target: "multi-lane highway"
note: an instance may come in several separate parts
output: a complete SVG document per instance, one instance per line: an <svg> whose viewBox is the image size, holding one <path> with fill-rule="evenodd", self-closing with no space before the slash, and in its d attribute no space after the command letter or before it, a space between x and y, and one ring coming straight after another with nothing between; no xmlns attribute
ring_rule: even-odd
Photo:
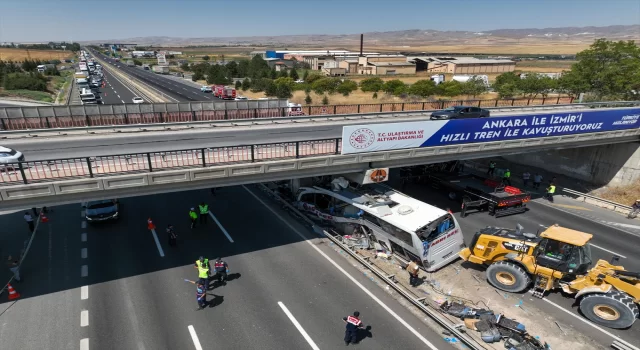
<svg viewBox="0 0 640 350"><path fill-rule="evenodd" d="M99 53L91 52L109 64L111 69L118 69L124 73L132 76L147 84L152 88L158 90L168 97L171 102L206 101L219 100L210 93L202 93L200 89L189 84L185 83L159 75L150 70L144 70L140 68L127 66L125 62L121 61L117 61L113 58L107 57Z"/></svg>
<svg viewBox="0 0 640 350"><path fill-rule="evenodd" d="M334 349L343 347L344 324L341 318L357 310L370 330L361 332L361 347L368 349L453 349L437 331L433 331L392 297L305 228L282 212L260 193L250 186L221 188L214 197L206 190L121 199L120 221L88 226L83 217L83 209L79 204L56 207L48 222L40 227L22 274L26 281L13 284L22 296L16 304L3 301L0 305L0 338L5 348L56 349L199 349ZM210 290L211 307L196 312L195 287L184 279L196 280L197 274L193 262L201 255L209 258L222 257L230 264L230 281ZM190 230L187 218L188 209L204 201L210 204L208 222ZM10 227L19 235L26 229L20 212L0 217L3 227ZM169 247L164 230L168 224L173 224L179 237L177 247ZM157 226L155 234L146 229L149 216Z"/></svg>
<svg viewBox="0 0 640 350"><path fill-rule="evenodd" d="M102 99L104 104L129 104L133 103L133 98L137 96L135 92L116 76L111 73L111 67L104 67L103 70L105 85L101 90Z"/></svg>

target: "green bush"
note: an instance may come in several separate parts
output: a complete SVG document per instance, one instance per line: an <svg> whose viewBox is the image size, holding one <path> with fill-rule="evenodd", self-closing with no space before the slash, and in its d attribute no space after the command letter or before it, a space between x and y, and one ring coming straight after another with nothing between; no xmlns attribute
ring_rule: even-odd
<svg viewBox="0 0 640 350"><path fill-rule="evenodd" d="M22 90L43 91L47 91L47 79L43 76L39 74L31 73L11 73L6 76L4 83L4 88L7 90Z"/></svg>

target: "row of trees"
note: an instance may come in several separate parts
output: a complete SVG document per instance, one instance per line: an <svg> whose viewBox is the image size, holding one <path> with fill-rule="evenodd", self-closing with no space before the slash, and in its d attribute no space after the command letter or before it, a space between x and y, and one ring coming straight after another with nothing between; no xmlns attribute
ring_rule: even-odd
<svg viewBox="0 0 640 350"><path fill-rule="evenodd" d="M0 82L2 87L6 90L15 90L22 89L36 91L47 91L47 86L48 78L44 75L57 75L61 75L55 68L47 70L43 76L43 74L37 73L37 66L44 63L37 60L26 60L20 63L11 61L0 61Z"/></svg>
<svg viewBox="0 0 640 350"><path fill-rule="evenodd" d="M46 44L21 44L17 45L13 43L3 44L5 45L0 45L0 47L11 48L29 49L50 50L65 50L75 52L81 50L80 44L76 43L56 42L50 42Z"/></svg>

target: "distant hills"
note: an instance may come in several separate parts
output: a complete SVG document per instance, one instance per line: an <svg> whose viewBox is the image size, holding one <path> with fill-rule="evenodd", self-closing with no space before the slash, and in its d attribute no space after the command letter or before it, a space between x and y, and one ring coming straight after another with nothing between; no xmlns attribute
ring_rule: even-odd
<svg viewBox="0 0 640 350"><path fill-rule="evenodd" d="M364 33L366 46L383 46L387 45L398 46L455 45L485 43L490 44L498 44L538 42L563 42L572 44L589 43L598 38L606 38L612 40L631 40L640 41L640 25L616 25L603 27L573 27L514 29L501 29L486 31L447 31L412 29L408 30ZM322 34L306 35L234 37L206 37L184 38L161 36L137 37L83 42L83 44L112 42L171 47L188 46L213 46L220 45L243 46L272 46L276 47L291 46L302 47L337 46L341 45L348 46L358 45L360 38L359 34L331 35Z"/></svg>

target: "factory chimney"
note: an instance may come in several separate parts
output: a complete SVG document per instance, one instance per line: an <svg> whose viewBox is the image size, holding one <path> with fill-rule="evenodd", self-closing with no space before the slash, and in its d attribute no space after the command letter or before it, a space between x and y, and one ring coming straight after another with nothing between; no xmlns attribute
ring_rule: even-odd
<svg viewBox="0 0 640 350"><path fill-rule="evenodd" d="M360 41L360 57L364 57L363 54L363 34L361 34Z"/></svg>

